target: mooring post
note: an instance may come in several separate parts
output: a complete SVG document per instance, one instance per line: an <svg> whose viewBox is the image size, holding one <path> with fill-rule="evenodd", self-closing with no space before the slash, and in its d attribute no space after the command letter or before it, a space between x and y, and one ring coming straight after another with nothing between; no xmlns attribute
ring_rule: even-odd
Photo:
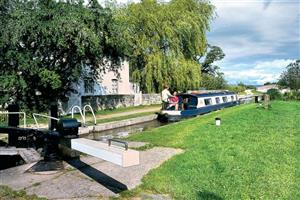
<svg viewBox="0 0 300 200"><path fill-rule="evenodd" d="M14 127L18 127L19 125L19 114L8 114L8 126ZM19 106L18 104L11 104L9 105L8 106L8 112L18 112L20 111Z"/></svg>
<svg viewBox="0 0 300 200"><path fill-rule="evenodd" d="M49 114L51 117L58 118L58 107L55 103L55 105L51 105L50 108ZM53 119L49 119L48 124L49 130L53 130L55 129L57 125L57 121Z"/></svg>

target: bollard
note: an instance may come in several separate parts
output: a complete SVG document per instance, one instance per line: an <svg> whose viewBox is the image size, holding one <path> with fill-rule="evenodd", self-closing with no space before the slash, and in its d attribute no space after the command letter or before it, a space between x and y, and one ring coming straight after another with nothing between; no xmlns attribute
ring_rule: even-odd
<svg viewBox="0 0 300 200"><path fill-rule="evenodd" d="M19 125L19 114L9 114L8 117L8 126L14 127L18 127ZM20 109L18 104L12 104L8 105L8 112L20 112Z"/></svg>
<svg viewBox="0 0 300 200"><path fill-rule="evenodd" d="M221 124L221 118L215 118L215 120L216 126L220 126Z"/></svg>
<svg viewBox="0 0 300 200"><path fill-rule="evenodd" d="M58 118L58 107L55 103L55 105L51 105L50 107L49 114L51 117ZM49 130L54 130L57 126L57 121L53 119L51 119L49 118L48 124Z"/></svg>

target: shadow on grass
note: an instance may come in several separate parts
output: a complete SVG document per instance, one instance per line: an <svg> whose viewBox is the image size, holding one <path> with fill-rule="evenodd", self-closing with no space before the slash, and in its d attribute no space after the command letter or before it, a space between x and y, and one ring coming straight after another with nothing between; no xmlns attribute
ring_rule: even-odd
<svg viewBox="0 0 300 200"><path fill-rule="evenodd" d="M85 163L78 159L73 159L75 160L69 160L66 162L87 176L91 178L106 188L110 190L115 193L119 193L124 191L128 189L126 185L109 176L89 165Z"/></svg>
<svg viewBox="0 0 300 200"><path fill-rule="evenodd" d="M199 191L198 194L198 198L196 199L203 200L222 200L224 199L211 192L205 191Z"/></svg>

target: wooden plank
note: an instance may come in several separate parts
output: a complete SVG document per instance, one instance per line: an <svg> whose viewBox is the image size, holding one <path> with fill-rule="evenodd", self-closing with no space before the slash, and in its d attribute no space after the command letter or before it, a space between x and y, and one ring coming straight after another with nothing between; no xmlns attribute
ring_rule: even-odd
<svg viewBox="0 0 300 200"><path fill-rule="evenodd" d="M76 139L72 139L71 142L71 148L73 149L92 156L108 161L121 166L123 167L127 167L140 164L139 163L139 152L131 149L126 150L122 147L112 145L110 146L106 143L98 141L91 140L83 138L78 138Z"/></svg>

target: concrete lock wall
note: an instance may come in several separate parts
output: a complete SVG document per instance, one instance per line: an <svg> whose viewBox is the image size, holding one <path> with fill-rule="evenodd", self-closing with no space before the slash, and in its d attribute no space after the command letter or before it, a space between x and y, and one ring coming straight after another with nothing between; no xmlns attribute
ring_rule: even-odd
<svg viewBox="0 0 300 200"><path fill-rule="evenodd" d="M160 94L138 94L134 95L109 95L89 96L83 96L82 99L82 105L86 105L88 104L92 106L94 110L112 109L116 108L134 106L143 105L160 104L161 102L161 98Z"/></svg>
<svg viewBox="0 0 300 200"><path fill-rule="evenodd" d="M159 104L161 104L161 95L159 94L142 94L142 100L141 104L144 105Z"/></svg>
<svg viewBox="0 0 300 200"><path fill-rule="evenodd" d="M125 107L134 106L134 95L101 95L99 96L83 96L82 99L82 105L86 105L88 104L92 106L94 110L113 109L121 107Z"/></svg>

